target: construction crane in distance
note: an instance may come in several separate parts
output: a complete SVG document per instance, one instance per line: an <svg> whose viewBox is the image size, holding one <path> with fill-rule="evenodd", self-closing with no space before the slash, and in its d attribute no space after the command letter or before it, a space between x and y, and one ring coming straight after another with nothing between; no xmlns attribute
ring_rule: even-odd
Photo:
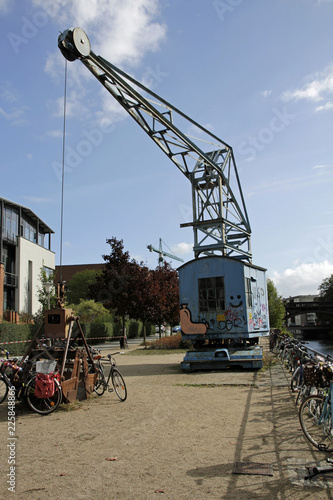
<svg viewBox="0 0 333 500"><path fill-rule="evenodd" d="M150 252L154 252L153 251L159 254L158 260L159 266L161 266L163 262L163 256L168 257L181 262L184 262L184 260L178 257L174 254L163 251L162 246L162 240L163 239L159 238L159 249L154 248L151 244L146 246Z"/></svg>

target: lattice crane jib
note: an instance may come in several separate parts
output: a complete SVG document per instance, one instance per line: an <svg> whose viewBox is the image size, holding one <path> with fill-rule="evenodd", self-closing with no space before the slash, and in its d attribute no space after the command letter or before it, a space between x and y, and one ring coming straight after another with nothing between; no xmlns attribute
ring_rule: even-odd
<svg viewBox="0 0 333 500"><path fill-rule="evenodd" d="M58 38L58 45L65 58L71 61L79 59L170 159L191 182L192 194L193 220L180 226L194 228L194 257L202 255L221 255L251 262L252 258L250 241L251 230L232 148L222 140L136 80L100 56L93 53L86 33L80 27L64 31Z"/></svg>

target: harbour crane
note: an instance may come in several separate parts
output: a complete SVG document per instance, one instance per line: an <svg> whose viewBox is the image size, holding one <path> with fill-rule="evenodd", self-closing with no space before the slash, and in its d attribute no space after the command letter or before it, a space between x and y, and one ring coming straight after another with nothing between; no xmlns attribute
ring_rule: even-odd
<svg viewBox="0 0 333 500"><path fill-rule="evenodd" d="M148 248L150 252L154 252L153 251L159 254L158 260L160 267L162 264L164 259L163 258L164 256L182 262L184 262L184 260L176 256L175 254L171 253L165 252L162 247L162 240L160 237L159 242L159 249L157 249L150 244L151 245L147 245L147 249Z"/></svg>
<svg viewBox="0 0 333 500"><path fill-rule="evenodd" d="M128 113L191 183L192 191L192 221L181 224L181 227L192 227L194 235L194 259L179 267L180 323L183 338L190 340L199 350L187 352L181 365L183 370L222 368L238 365L245 367L259 368L263 366L262 348L258 344L259 338L269 335L268 301L265 269L252 264L251 230L232 147L171 104L126 73L92 51L88 35L79 27L66 30L58 36L58 47L68 61L80 60L83 64Z"/></svg>

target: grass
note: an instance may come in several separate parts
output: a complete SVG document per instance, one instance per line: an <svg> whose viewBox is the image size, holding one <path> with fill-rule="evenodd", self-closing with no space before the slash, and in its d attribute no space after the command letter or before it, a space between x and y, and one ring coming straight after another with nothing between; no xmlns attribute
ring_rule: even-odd
<svg viewBox="0 0 333 500"><path fill-rule="evenodd" d="M278 363L278 361L276 357L273 353L269 352L264 352L263 355L263 367L259 370L262 372L266 371L267 370Z"/></svg>
<svg viewBox="0 0 333 500"><path fill-rule="evenodd" d="M67 403L62 403L59 407L58 411L72 411L76 410L81 409L83 405L81 401L77 400L75 400L75 401Z"/></svg>
<svg viewBox="0 0 333 500"><path fill-rule="evenodd" d="M149 347L143 347L138 349L127 352L126 355L138 356L155 355L159 355L178 354L185 354L187 351L187 349L152 349Z"/></svg>

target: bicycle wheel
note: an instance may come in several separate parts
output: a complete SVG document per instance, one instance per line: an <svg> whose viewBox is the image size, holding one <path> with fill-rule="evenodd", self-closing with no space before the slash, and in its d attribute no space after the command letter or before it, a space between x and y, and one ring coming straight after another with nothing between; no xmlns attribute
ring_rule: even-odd
<svg viewBox="0 0 333 500"><path fill-rule="evenodd" d="M306 437L310 442L314 446L320 450L329 452L333 451L332 419L330 401L328 404L326 409L327 413L326 417L320 420L323 410L326 397L319 395L312 395L305 398L300 407L299 414L299 418L302 429Z"/></svg>
<svg viewBox="0 0 333 500"><path fill-rule="evenodd" d="M98 372L97 379L93 389L95 393L99 396L103 395L105 391L106 387L105 377L102 369L100 368L99 367Z"/></svg>
<svg viewBox="0 0 333 500"><path fill-rule="evenodd" d="M122 376L118 370L113 368L111 376L113 386L116 393L118 397L121 401L125 401L127 397L127 390L126 385Z"/></svg>
<svg viewBox="0 0 333 500"><path fill-rule="evenodd" d="M55 384L55 391L52 397L44 398L40 398L35 396L35 381L36 375L34 375L29 381L26 387L26 399L28 404L32 410L39 414L44 415L49 414L55 411L60 405L62 401L62 391L61 387L59 383L56 379L54 380Z"/></svg>
<svg viewBox="0 0 333 500"><path fill-rule="evenodd" d="M0 404L6 399L8 392L8 387L7 383L3 377L0 377Z"/></svg>

